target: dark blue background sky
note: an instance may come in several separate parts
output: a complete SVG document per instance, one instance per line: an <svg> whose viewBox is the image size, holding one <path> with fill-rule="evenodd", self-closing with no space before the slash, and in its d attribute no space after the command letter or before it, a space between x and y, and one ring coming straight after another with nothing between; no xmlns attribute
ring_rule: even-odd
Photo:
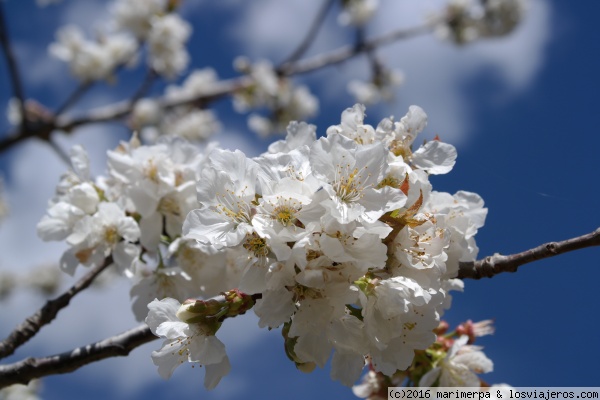
<svg viewBox="0 0 600 400"><path fill-rule="evenodd" d="M597 125L600 87L600 3L588 0L575 2L550 1L549 38L544 45L542 65L519 91L506 91L506 81L495 67L480 68L462 78L456 88L470 117L458 144L459 157L452 173L431 179L436 190L446 191L468 190L481 194L489 210L487 222L477 237L481 257L497 252L508 254L524 250L542 243L581 235L600 227L598 172L600 133ZM465 293L454 296L454 305L445 318L454 324L467 319L496 319L497 334L482 339L486 354L495 362L495 371L482 377L490 383L506 383L516 386L600 386L598 370L600 328L597 291L600 275L599 248L591 248L524 266L515 274L506 274L480 281L466 281ZM249 398L352 398L350 390L328 379L328 369L304 375L285 359L279 331L271 331L237 351L229 351L234 372L214 392L206 393L202 387L202 371L180 368L170 382L163 382L157 375L141 388L135 385L128 391L111 382L107 369L137 369L132 359L114 359L101 366L89 366L73 374L44 379L44 399L89 398L171 398L176 394L206 399L245 395ZM191 13L194 33L190 47L195 67L215 66L223 77L232 77L231 59L245 52L224 27L238 19L232 7L201 5ZM64 15L64 6L39 10L31 2L7 1L3 5L10 16L9 28L17 43L31 43L30 49L44 49ZM352 99L328 96L328 87L322 84L313 89L321 96L322 108L314 122L322 134L329 125L338 123L341 111L353 103ZM59 89L50 82L26 83L28 95L54 107L76 86L72 79ZM9 189L37 183L17 181L15 158L29 155L25 150L0 155L0 165ZM399 119L413 101L400 89L398 102L380 110L368 107L369 123L376 125L380 117L393 112ZM230 101L220 101L216 107L228 131L246 132L244 119L232 119ZM133 92L140 77L131 72L118 79L120 97ZM111 88L102 84L84 100L87 105L102 104ZM429 110L430 126L424 136L443 135L444 122ZM0 108L5 106L9 92L4 62L0 66ZM106 141L113 144L128 133L116 124L105 129L116 134ZM159 346L157 341L136 351L136 363L148 356L150 350ZM229 328L228 338L248 336L246 325ZM63 348L45 348L41 345L32 349L44 353L67 350ZM102 337L81 337L74 347ZM262 51L252 47L247 54L257 58ZM465 63L469 62L468 49L449 50L465 54ZM29 61L36 58L22 51L18 54ZM428 112L426 95L422 95L422 105ZM307 82L320 82L318 73ZM34 211L39 219L44 209ZM263 55L274 54L267 47ZM35 66L22 62L24 69ZM236 393L236 384L244 390ZM435 66L443 73L444 65Z"/></svg>

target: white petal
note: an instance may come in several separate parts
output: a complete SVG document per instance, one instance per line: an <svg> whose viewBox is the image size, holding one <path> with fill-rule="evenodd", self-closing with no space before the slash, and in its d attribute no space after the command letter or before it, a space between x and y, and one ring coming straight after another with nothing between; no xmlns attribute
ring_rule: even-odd
<svg viewBox="0 0 600 400"><path fill-rule="evenodd" d="M88 155L84 148L80 145L76 145L71 148L69 153L71 164L75 172L80 178L84 180L88 180L90 176L89 168L90 164Z"/></svg>
<svg viewBox="0 0 600 400"><path fill-rule="evenodd" d="M332 358L331 369L330 375L333 380L337 380L346 386L352 386L359 378L363 369L364 369L365 361L363 355L355 353L345 353L335 352Z"/></svg>
<svg viewBox="0 0 600 400"><path fill-rule="evenodd" d="M156 330L161 323L169 321L180 321L176 316L177 311L181 305L177 300L170 298L166 298L162 300L155 299L150 303L148 305L149 312L145 322L156 336Z"/></svg>
<svg viewBox="0 0 600 400"><path fill-rule="evenodd" d="M457 152L455 147L449 144L441 142L438 140L432 140L413 153L412 159L412 163L416 168L424 170L431 174L444 174L450 172L456 162Z"/></svg>
<svg viewBox="0 0 600 400"><path fill-rule="evenodd" d="M419 382L419 386L422 387L432 387L432 386L439 377L441 372L441 368L439 367L435 367L429 371L424 375L422 377Z"/></svg>
<svg viewBox="0 0 600 400"><path fill-rule="evenodd" d="M172 375L174 371L183 361L182 357L178 352L182 345L181 340L177 339L164 341L161 349L157 351L153 351L151 355L153 362L158 368L158 372L161 377L168 380Z"/></svg>
<svg viewBox="0 0 600 400"><path fill-rule="evenodd" d="M153 252L157 250L160 241L160 237L162 233L163 224L163 220L162 215L158 213L154 213L147 217L142 217L139 224L139 228L141 233L140 241L143 246L150 251Z"/></svg>
<svg viewBox="0 0 600 400"><path fill-rule="evenodd" d="M135 266L134 262L140 254L140 250L139 247L133 244L124 242L122 241L117 244L114 249L112 253L114 262L120 272L124 273L128 277L133 277L135 270Z"/></svg>
<svg viewBox="0 0 600 400"><path fill-rule="evenodd" d="M473 371L477 373L487 373L493 371L493 363L483 352L479 351L475 351L468 353L460 354L453 358L453 363L460 363L467 366Z"/></svg>
<svg viewBox="0 0 600 400"><path fill-rule="evenodd" d="M227 356L225 356L221 362L214 364L206 365L206 370L205 374L204 385L207 390L211 390L215 388L223 377L229 373L231 369L231 365Z"/></svg>
<svg viewBox="0 0 600 400"><path fill-rule="evenodd" d="M254 307L255 314L259 317L259 327L262 328L266 327L275 328L288 321L296 308L293 300L293 294L286 289L281 289L279 290L267 291L262 294L262 299L257 300L256 304Z"/></svg>
<svg viewBox="0 0 600 400"><path fill-rule="evenodd" d="M198 362L204 365L216 364L222 361L226 357L225 346L216 336L211 336L197 335L192 338L189 347L190 352L189 357L189 362Z"/></svg>

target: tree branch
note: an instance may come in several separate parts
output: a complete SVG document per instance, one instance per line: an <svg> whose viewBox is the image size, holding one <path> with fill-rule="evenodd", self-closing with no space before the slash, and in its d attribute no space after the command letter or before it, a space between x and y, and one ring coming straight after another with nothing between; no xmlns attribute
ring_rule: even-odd
<svg viewBox="0 0 600 400"><path fill-rule="evenodd" d="M77 87L67 98L56 110L54 113L55 116L59 116L63 114L67 110L87 92L92 86L92 81L86 81L79 84Z"/></svg>
<svg viewBox="0 0 600 400"><path fill-rule="evenodd" d="M371 51L381 46L389 44L402 39L406 39L428 33L432 30L432 28L438 20L436 20L426 24L410 28L396 30L384 35L362 42L359 46L355 45L350 45L344 46L326 53L321 54L311 58L291 63L284 64L279 68L284 75L295 75L309 72L329 66L339 64L364 52Z"/></svg>
<svg viewBox="0 0 600 400"><path fill-rule="evenodd" d="M595 246L600 246L600 227L593 232L577 237L558 242L550 242L520 253L504 256L497 253L480 260L473 262L461 262L459 268L458 278L463 279L480 279L484 277L490 278L502 272L516 272L519 266L535 261L551 257L568 252Z"/></svg>
<svg viewBox="0 0 600 400"><path fill-rule="evenodd" d="M11 80L14 95L18 102L21 115L20 133L27 130L27 123L25 107L25 96L19 71L9 38L6 21L4 14L3 2L0 0L0 42L4 51Z"/></svg>
<svg viewBox="0 0 600 400"><path fill-rule="evenodd" d="M67 306L72 298L80 292L88 287L101 272L112 263L112 257L108 257L103 264L94 268L67 291L55 299L48 300L43 307L15 328L7 338L0 343L0 359L4 358L14 353L15 350L36 335L43 326L48 324L55 318L59 311Z"/></svg>
<svg viewBox="0 0 600 400"><path fill-rule="evenodd" d="M304 39L296 49L282 64L283 65L291 63L297 61L308 49L314 40L320 28L324 21L326 16L329 9L334 3L335 0L325 0L322 5L321 8L312 23L307 34Z"/></svg>
<svg viewBox="0 0 600 400"><path fill-rule="evenodd" d="M361 46L345 46L309 59L281 65L280 72L286 76L310 72L324 67L341 63L364 52L371 51L380 46L429 32L435 21L424 25L407 29L400 29L364 42ZM20 142L32 137L38 137L43 138L48 135L49 131L56 129L68 132L81 125L118 120L131 113L134 104L130 99L90 110L87 114L77 117L59 116L56 121L49 124L43 124L35 130L29 129L16 136L11 134L0 140L0 152L6 151ZM214 88L199 95L171 99L164 97L157 99L160 106L167 109L182 105L197 103L205 104L245 88L252 84L252 80L245 75L237 78L221 81Z"/></svg>
<svg viewBox="0 0 600 400"><path fill-rule="evenodd" d="M135 348L159 338L155 336L145 324L117 335L92 344L51 356L38 358L28 358L12 364L0 366L0 388L18 383L26 384L33 379L55 374L62 374L74 371L87 364L111 357L126 356Z"/></svg>

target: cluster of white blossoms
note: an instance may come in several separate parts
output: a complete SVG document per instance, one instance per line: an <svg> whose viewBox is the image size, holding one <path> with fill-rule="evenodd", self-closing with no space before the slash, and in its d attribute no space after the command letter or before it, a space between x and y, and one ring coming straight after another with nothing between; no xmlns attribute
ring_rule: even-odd
<svg viewBox="0 0 600 400"><path fill-rule="evenodd" d="M270 112L270 117L265 117L255 113L249 115L248 124L250 129L264 137L274 133L285 131L288 122L294 120L303 120L313 116L317 113L319 105L318 99L303 85L297 86L288 78L278 75L271 63L265 59L252 64L244 57L240 57L235 60L235 67L251 79L251 84L245 89L236 92L233 98L235 111L245 112L253 108L267 108Z"/></svg>
<svg viewBox="0 0 600 400"><path fill-rule="evenodd" d="M374 370L390 376L411 366L416 350L425 350L437 340L434 331L451 299L449 291L462 289L462 282L456 278L460 261L475 261L478 249L473 238L487 216L482 199L474 193L459 192L454 195L432 191L428 175L449 173L456 161L455 147L435 139L413 150L414 140L426 125L426 113L414 105L400 121L386 118L376 127L364 123L365 107L359 104L342 112L341 124L327 128L326 136L317 139L315 127L302 122L290 122L286 138L272 144L264 155L250 159L241 152L210 147L203 152L182 140L170 140L151 146L140 146L136 138L109 153L108 176L90 181L88 162L81 148L74 149L72 160L75 172L66 175L37 230L44 240L66 240L69 246L60 265L71 274L77 265L100 265L109 257L135 283L132 291L136 316L141 320L150 308L146 321L156 335L166 338L163 349L152 354L162 376L168 377L183 360L207 365L206 387L214 387L230 368L223 344L214 337L225 317L233 317L253 307L261 327L283 327L286 353L302 371L324 366L333 351L331 377L350 387L360 376L367 359ZM219 296L220 300L183 301L188 298Z"/></svg>
<svg viewBox="0 0 600 400"><path fill-rule="evenodd" d="M52 55L69 64L71 71L75 77L85 82L112 78L117 68L126 65L132 65L136 62L140 45L147 41L148 47L148 65L157 73L168 78L176 77L187 67L189 59L185 44L191 33L192 27L174 12L174 2L167 0L115 0L111 6L111 17L101 28L101 34L94 40L87 39L80 28L70 25L61 28L56 35L57 41L50 45L49 50Z"/></svg>
<svg viewBox="0 0 600 400"><path fill-rule="evenodd" d="M212 68L205 68L192 71L180 86L168 85L165 90L165 100L171 102L182 102L180 106L166 108L161 106L157 100L146 98L139 100L134 106L130 120L131 128L140 132L140 136L147 142L154 143L160 136L170 136L181 137L189 141L200 142L208 140L211 136L221 130L221 124L212 110L199 108L186 102L189 99L207 94L218 86L218 76Z"/></svg>
<svg viewBox="0 0 600 400"><path fill-rule="evenodd" d="M394 98L394 94L398 87L404 83L405 78L403 72L399 70L385 68L377 73L371 81L351 80L347 86L348 92L353 95L356 101L363 104L374 104L383 100L388 102Z"/></svg>
<svg viewBox="0 0 600 400"><path fill-rule="evenodd" d="M444 22L436 27L439 36L453 41L459 44L467 43L480 38L502 36L511 33L523 18L526 10L526 0L450 0L446 8Z"/></svg>

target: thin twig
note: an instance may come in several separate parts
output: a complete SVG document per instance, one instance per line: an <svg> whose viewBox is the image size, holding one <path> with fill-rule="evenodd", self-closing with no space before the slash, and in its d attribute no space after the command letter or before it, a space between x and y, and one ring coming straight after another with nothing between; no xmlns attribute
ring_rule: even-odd
<svg viewBox="0 0 600 400"><path fill-rule="evenodd" d="M286 60L281 63L283 65L295 62L301 57L303 56L315 39L318 32L324 21L330 7L334 4L335 0L325 0L322 5L317 15L313 21L304 39L296 49Z"/></svg>
<svg viewBox="0 0 600 400"><path fill-rule="evenodd" d="M504 256L497 253L480 260L473 262L461 262L459 268L458 278L463 279L480 279L484 277L490 278L502 272L516 272L519 266L535 261L551 257L568 252L595 246L600 246L600 227L596 230L588 234L558 242L550 242L520 253Z"/></svg>
<svg viewBox="0 0 600 400"><path fill-rule="evenodd" d="M133 109L138 100L145 96L146 94L152 86L156 79L159 75L151 68L149 68L140 86L136 91L130 100L131 105L131 109Z"/></svg>
<svg viewBox="0 0 600 400"><path fill-rule="evenodd" d="M329 66L341 63L360 54L394 42L403 39L407 39L431 32L434 22L432 22L414 27L405 29L400 29L389 33L363 42L361 46L351 45L344 46L326 53L321 54L311 58L295 62L282 65L280 68L284 75L295 75L309 72Z"/></svg>
<svg viewBox="0 0 600 400"><path fill-rule="evenodd" d="M56 110L54 113L54 116L57 117L61 115L66 111L89 90L92 86L92 81L87 81L79 84L78 86L67 98Z"/></svg>
<svg viewBox="0 0 600 400"><path fill-rule="evenodd" d="M19 108L21 115L21 122L19 131L24 133L27 129L27 119L25 107L25 96L19 71L9 38L6 20L4 13L3 2L0 0L0 40L6 59L9 73L14 95L18 102Z"/></svg>
<svg viewBox="0 0 600 400"><path fill-rule="evenodd" d="M47 141L47 142L53 150L66 165L70 167L71 165L71 160L68 154L62 149L58 143L50 138Z"/></svg>
<svg viewBox="0 0 600 400"><path fill-rule="evenodd" d="M112 357L126 356L134 349L159 337L154 336L148 327L144 324L115 336L103 340L98 342L71 350L52 356L36 358L31 357L15 363L0 366L0 388L18 383L25 384L34 379L50 375L68 373L74 371L87 364Z"/></svg>
<svg viewBox="0 0 600 400"><path fill-rule="evenodd" d="M108 257L103 264L94 268L68 290L61 295L54 299L48 300L44 306L14 329L8 337L0 343L0 359L4 358L14 353L17 348L25 343L38 333L42 327L50 323L55 318L59 311L67 306L72 298L80 292L88 287L101 272L112 263L112 258Z"/></svg>

